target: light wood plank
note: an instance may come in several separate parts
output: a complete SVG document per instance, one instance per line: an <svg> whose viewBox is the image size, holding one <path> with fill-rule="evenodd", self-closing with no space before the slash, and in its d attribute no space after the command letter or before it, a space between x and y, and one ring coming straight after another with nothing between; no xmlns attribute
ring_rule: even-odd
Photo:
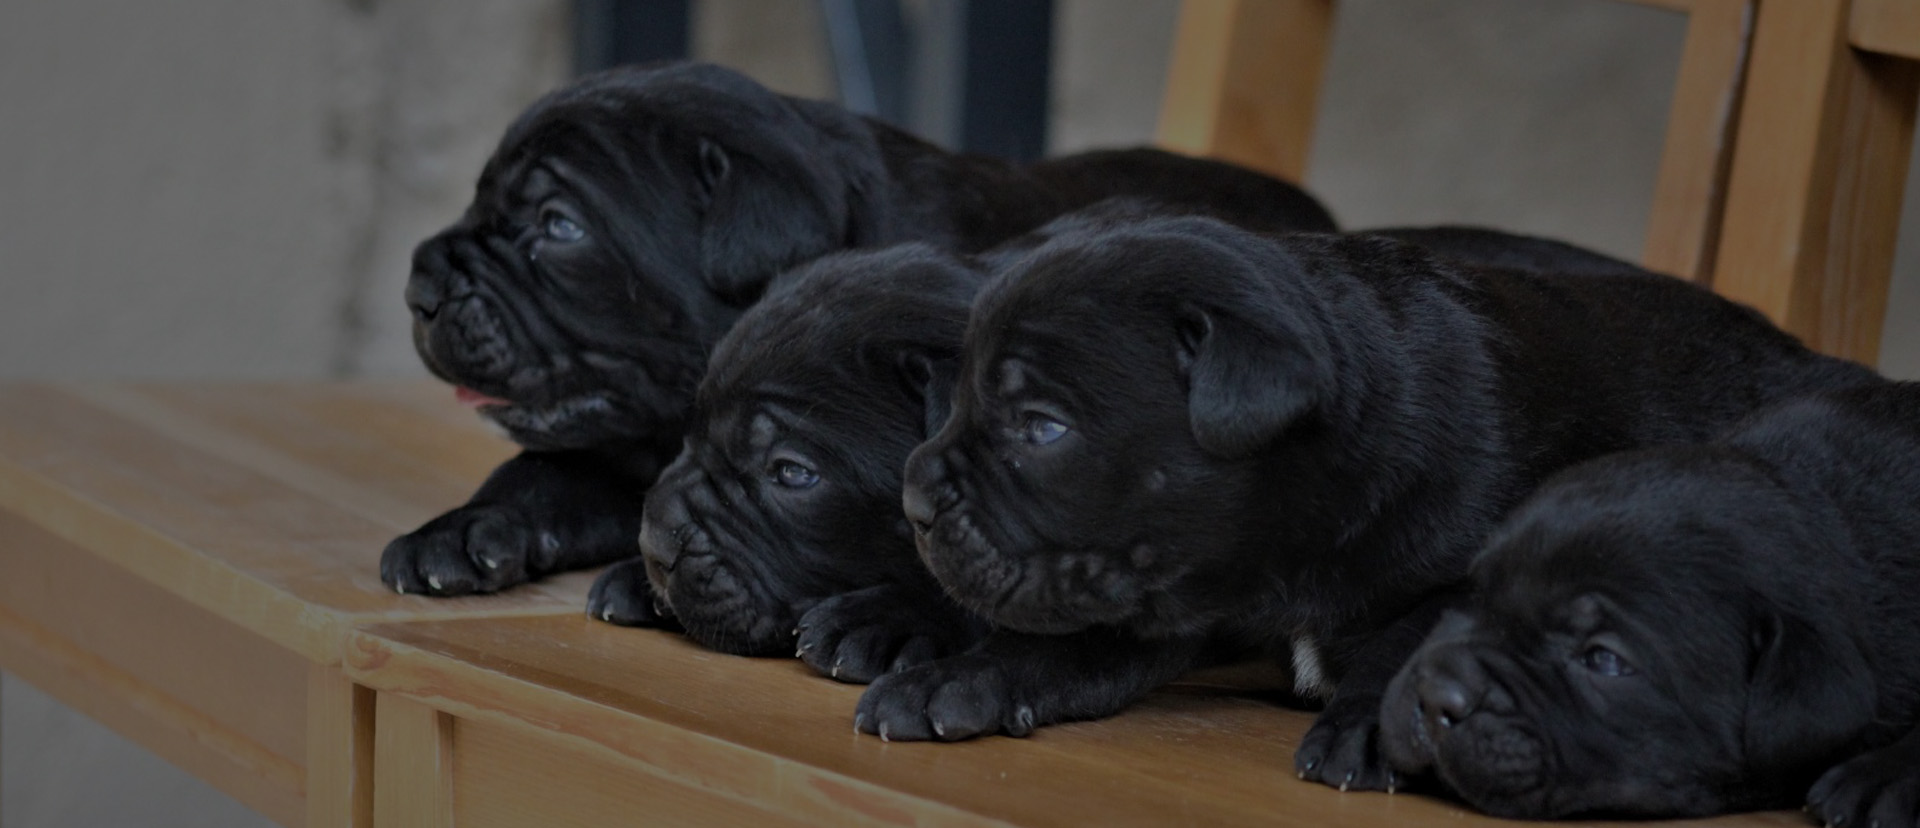
<svg viewBox="0 0 1920 828"><path fill-rule="evenodd" d="M299 656L106 563L14 515L0 512L0 608L137 683L144 693L166 697L204 719L213 720L274 758L277 765L301 765L306 752L303 699L306 691L306 663Z"/></svg>
<svg viewBox="0 0 1920 828"><path fill-rule="evenodd" d="M730 825L776 828L809 824L733 798L672 783L616 754L570 745L531 728L473 720L457 720L453 737L454 822L463 828L521 828L525 826L597 828L618 825L683 826L690 828Z"/></svg>
<svg viewBox="0 0 1920 828"><path fill-rule="evenodd" d="M593 573L572 573L496 596L438 599L393 594L378 581L378 554L392 536L442 509L418 503L403 507L345 507L326 498L379 465L356 467L344 456L332 470L260 442L234 452L257 468L227 459L193 442L214 439L211 434L185 435L184 414L148 414L161 422L152 426L105 409L80 396L48 386L23 385L0 388L0 507L28 517L52 533L210 611L318 662L335 663L344 631L362 621L457 617L474 614L575 613L582 607ZM420 508L417 521L376 522L366 510Z"/></svg>
<svg viewBox="0 0 1920 828"><path fill-rule="evenodd" d="M1851 44L1859 49L1920 60L1920 3L1913 0L1853 0L1849 29Z"/></svg>
<svg viewBox="0 0 1920 828"><path fill-rule="evenodd" d="M1334 16L1332 0L1188 0L1183 3L1156 139L1161 146L1172 150L1240 163L1296 182L1304 177L1317 99Z"/></svg>
<svg viewBox="0 0 1920 828"><path fill-rule="evenodd" d="M452 799L452 718L418 702L396 696L380 695L376 703L374 822L382 828L450 828L453 824Z"/></svg>
<svg viewBox="0 0 1920 828"><path fill-rule="evenodd" d="M90 718L105 725L280 824L295 828L304 824L303 769L217 719L155 689L137 677L5 609L0 609L0 661L14 674Z"/></svg>
<svg viewBox="0 0 1920 828"><path fill-rule="evenodd" d="M311 665L307 698L307 746L306 825L345 828L370 828L373 823L373 757L375 738L375 693L352 683L336 666Z"/></svg>
<svg viewBox="0 0 1920 828"><path fill-rule="evenodd" d="M1754 0L1701 0L1691 9L1648 227L1644 264L1654 270L1705 283L1709 278L1724 205L1726 181L1732 159L1740 91L1750 44Z"/></svg>
<svg viewBox="0 0 1920 828"><path fill-rule="evenodd" d="M347 673L383 695L404 695L459 717L458 733L470 722L501 726L497 752L538 740L604 765L819 824L912 825L1328 825L1505 825L1440 801L1417 796L1347 795L1293 778L1290 755L1311 714L1278 708L1255 687L1198 681L1169 687L1115 720L1047 727L1029 739L994 738L950 745L889 743L850 732L851 711L861 689L820 679L793 660L745 659L704 652L674 635L616 628L569 616L385 625L355 635ZM1798 825L1797 813L1723 817L1715 825Z"/></svg>
<svg viewBox="0 0 1920 828"><path fill-rule="evenodd" d="M1846 4L1838 0L1808 0L1761 4L1714 278L1715 290L1753 306L1819 350L1871 363L1877 359L1906 167L1920 77L1911 62L1854 52L1845 44Z"/></svg>

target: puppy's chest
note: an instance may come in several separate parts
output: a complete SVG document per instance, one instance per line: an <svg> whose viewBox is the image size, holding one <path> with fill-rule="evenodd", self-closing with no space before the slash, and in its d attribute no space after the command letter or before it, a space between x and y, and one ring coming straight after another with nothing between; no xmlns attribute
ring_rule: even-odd
<svg viewBox="0 0 1920 828"><path fill-rule="evenodd" d="M1323 700L1331 699L1336 687L1341 653L1337 638L1312 629L1306 618L1289 618L1289 614L1282 614L1271 621L1284 619L1291 623L1277 623L1258 629L1241 629L1236 637L1244 641L1253 642L1272 659L1289 667L1293 678L1293 693L1302 698Z"/></svg>

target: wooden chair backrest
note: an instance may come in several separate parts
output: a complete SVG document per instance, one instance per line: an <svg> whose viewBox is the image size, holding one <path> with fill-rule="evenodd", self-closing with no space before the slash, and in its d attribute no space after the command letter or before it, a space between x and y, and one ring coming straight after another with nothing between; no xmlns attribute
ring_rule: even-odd
<svg viewBox="0 0 1920 828"><path fill-rule="evenodd" d="M1920 0L1633 0L1687 13L1688 27L1675 86L1642 260L1650 268L1701 282L1761 310L1818 349L1871 363L1877 359L1920 82ZM1303 176L1334 13L1334 0L1184 0L1156 140L1169 149L1230 160L1299 180Z"/></svg>

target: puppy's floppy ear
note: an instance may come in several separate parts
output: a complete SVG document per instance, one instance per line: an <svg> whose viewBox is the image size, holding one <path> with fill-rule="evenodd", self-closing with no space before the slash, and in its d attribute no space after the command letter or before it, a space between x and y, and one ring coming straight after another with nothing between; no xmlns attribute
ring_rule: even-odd
<svg viewBox="0 0 1920 828"><path fill-rule="evenodd" d="M832 220L819 196L805 191L811 183L802 177L771 170L708 139L701 138L691 172L701 207L700 265L706 286L731 303L743 306L757 300L775 274L799 262L843 246L831 228Z"/></svg>
<svg viewBox="0 0 1920 828"><path fill-rule="evenodd" d="M1817 627L1806 619L1771 610L1755 621L1753 635L1754 648L1742 739L1750 773L1760 777L1821 770L1866 729L1873 720L1878 696L1870 668L1853 638L1837 631Z"/></svg>
<svg viewBox="0 0 1920 828"><path fill-rule="evenodd" d="M715 193L731 172L731 160L726 150L718 144L702 137L699 141L699 174L698 178L703 209L710 208Z"/></svg>
<svg viewBox="0 0 1920 828"><path fill-rule="evenodd" d="M1302 328L1302 319L1280 307L1261 307L1257 301L1236 309L1185 307L1178 311L1177 359L1187 377L1191 428L1196 440L1205 451L1220 457L1243 457L1254 453L1272 442L1291 424L1331 396L1333 380L1323 341Z"/></svg>
<svg viewBox="0 0 1920 828"><path fill-rule="evenodd" d="M931 438L943 427L950 414L953 388L957 378L957 358L950 355L942 355L916 350L905 354L900 358L901 377L910 395L918 398L922 403L924 415L924 438Z"/></svg>

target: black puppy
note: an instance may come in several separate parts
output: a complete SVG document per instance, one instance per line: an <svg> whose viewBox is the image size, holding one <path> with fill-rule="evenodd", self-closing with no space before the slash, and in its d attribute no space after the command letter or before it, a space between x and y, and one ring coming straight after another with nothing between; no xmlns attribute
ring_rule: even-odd
<svg viewBox="0 0 1920 828"><path fill-rule="evenodd" d="M684 449L650 490L640 537L644 558L623 562L603 576L590 599L589 614L619 624L649 624L663 612L676 614L691 636L709 647L742 654L798 654L822 672L845 681L868 681L887 671L960 651L984 634L984 623L947 601L915 556L913 536L900 510L901 470L909 453L942 423L970 302L990 269L1058 235L1113 220L1151 216L1156 205L1115 200L1075 213L975 260L918 245L828 256L781 276L720 342L697 392ZM1631 265L1558 242L1472 228L1443 227L1381 231L1453 257L1600 273L1635 271Z"/></svg>
<svg viewBox="0 0 1920 828"><path fill-rule="evenodd" d="M1804 803L1830 826L1920 826L1920 492L1920 384L1890 384L1788 401L1748 420L1712 444L1621 453L1582 464L1552 477L1500 528L1473 566L1474 596L1465 612L1449 613L1394 681L1382 709L1382 744L1397 770L1410 774L1433 773L1470 802L1493 814L1516 817L1691 816Z"/></svg>
<svg viewBox="0 0 1920 828"><path fill-rule="evenodd" d="M551 572L631 556L644 489L677 451L682 425L709 349L778 271L837 250L917 240L968 252L1014 237L1065 211L1115 195L1147 195L1183 208L1214 210L1259 227L1330 230L1333 221L1315 200L1291 185L1234 166L1145 149L1091 153L1020 167L982 157L950 154L897 130L825 103L782 97L731 71L710 65L676 64L598 74L540 99L510 127L480 177L473 202L459 222L419 245L407 291L417 349L430 370L529 451L498 468L468 503L392 543L382 557L382 579L400 591L452 594L497 590Z"/></svg>
<svg viewBox="0 0 1920 828"><path fill-rule="evenodd" d="M879 678L859 703L858 727L893 738L955 738L1113 712L1185 669L1209 643L1254 644L1291 657L1300 693L1330 699L1295 755L1300 775L1344 787L1387 788L1395 782L1374 747L1380 698L1388 682L1462 585L1469 558L1501 515L1547 473L1601 453L1648 444L1700 440L1772 398L1875 380L1867 368L1814 354L1749 310L1670 277L1619 272L1551 275L1450 265L1410 245L1370 236L1263 237L1207 219L1146 220L1057 237L996 277L974 305L949 422L908 461L903 499L924 559L951 596L1000 627L974 652Z"/></svg>
<svg viewBox="0 0 1920 828"><path fill-rule="evenodd" d="M810 608L854 597L872 613L865 624L842 624L833 639L802 638L797 648L821 671L845 680L866 681L898 664L916 663L965 648L985 627L947 601L913 553L912 533L898 506L902 466L907 455L941 422L970 303L985 277L970 260L920 244L828 256L781 276L718 345L697 394L684 449L649 492L640 537L644 557L617 565L596 584L588 612L615 623L644 622L653 616L648 583L690 636L710 647L740 654L769 655L795 651L795 628Z"/></svg>

